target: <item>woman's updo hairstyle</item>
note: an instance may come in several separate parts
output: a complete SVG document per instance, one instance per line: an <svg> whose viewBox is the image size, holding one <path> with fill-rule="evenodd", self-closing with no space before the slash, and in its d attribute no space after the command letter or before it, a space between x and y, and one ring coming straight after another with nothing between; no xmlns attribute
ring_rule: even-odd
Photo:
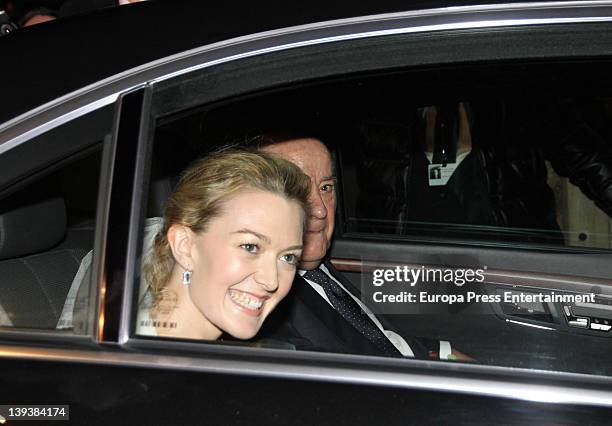
<svg viewBox="0 0 612 426"><path fill-rule="evenodd" d="M176 224L186 226L196 233L204 232L209 222L220 214L223 204L240 191L251 189L266 191L296 202L301 206L303 214L303 224L306 220L308 209L308 198L310 190L310 179L295 165L289 161L267 153L238 150L228 150L215 153L194 162L183 172L165 207L163 227L156 236L152 253L144 265L143 274L156 299L170 278L175 262L167 237L168 228Z"/></svg>

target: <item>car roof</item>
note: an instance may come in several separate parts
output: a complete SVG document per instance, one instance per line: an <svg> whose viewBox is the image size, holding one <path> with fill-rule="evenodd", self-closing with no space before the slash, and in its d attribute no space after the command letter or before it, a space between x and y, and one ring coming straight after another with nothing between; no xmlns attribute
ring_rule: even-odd
<svg viewBox="0 0 612 426"><path fill-rule="evenodd" d="M469 5L511 3L507 1L415 1L387 0L362 4L358 2L312 0L305 4L296 4L289 7L283 1L253 2L240 5L240 9L232 2L171 1L144 2L124 7L108 8L84 15L71 17L23 29L0 39L0 49L4 57L2 89L3 101L0 105L0 124L63 95L118 73L167 56L212 43L254 33L317 22L353 17L422 9Z"/></svg>

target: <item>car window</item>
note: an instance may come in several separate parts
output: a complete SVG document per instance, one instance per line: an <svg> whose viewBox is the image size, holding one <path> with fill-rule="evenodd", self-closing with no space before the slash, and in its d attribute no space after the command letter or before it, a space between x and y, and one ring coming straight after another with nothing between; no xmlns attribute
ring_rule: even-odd
<svg viewBox="0 0 612 426"><path fill-rule="evenodd" d="M312 285L320 302L338 311L361 309L384 334L403 357L469 360L480 363L585 372L608 371L587 353L563 353L557 344L599 347L605 352L611 350L607 340L612 320L607 314L609 282L599 278L566 288L544 276L548 269L526 250L538 249L545 260L566 263L566 282L572 275L572 262L602 266L604 257L560 255L576 247L604 250L610 249L610 189L607 173L612 172L610 136L611 99L599 89L607 87L606 62L591 63L591 75L598 76L597 92L588 81L576 77L582 64L568 62L551 67L540 63L491 65L378 74L317 83L210 105L158 120L153 148L148 203L135 296L135 334L150 337L171 336L179 325L172 311L182 303L177 295L167 298L155 294L144 272L148 260L156 257L157 242L169 235L163 221L167 202L184 170L197 160L221 149L258 147L261 139L281 134L324 140L333 155L330 180L320 188L333 188L337 202L335 241L330 260L321 266L358 305L338 307L323 288ZM273 326L276 316L274 312L252 340L223 333L219 339L249 345L368 354L367 343L360 347L358 335L351 344L328 344L321 329L308 338L325 343L322 347L283 337ZM455 286L433 288L424 278L413 288L397 287L401 281L394 272L408 268L441 272L431 281L444 285L443 273L453 274ZM517 273L532 270L526 281L485 275L488 268L516 268ZM532 294L588 294L591 301L529 300ZM497 263L480 262L466 247L507 247L506 261L493 251L479 250ZM293 312L287 306L304 296L296 281L285 302L277 306L286 316L307 314ZM409 303L409 293L427 287L427 299ZM403 255L413 249L425 260L420 265ZM465 244L466 251L447 252L448 243ZM305 271L297 272L305 279L319 285L318 278ZM188 282L181 262L182 274L170 275L175 282ZM324 162L313 150L303 161ZM471 293L475 294L467 303L452 304ZM536 286L548 280L544 293ZM167 249L168 259L177 254ZM519 352L514 345L525 344Z"/></svg>
<svg viewBox="0 0 612 426"><path fill-rule="evenodd" d="M356 124L359 148L342 158L342 166L350 180L345 182L346 232L461 241L487 241L510 245L549 245L610 249L610 208L606 174L610 171L609 112L611 98L606 97L580 98L572 97L556 98L540 94L491 98L451 99L449 103L406 107L398 118L368 118Z"/></svg>
<svg viewBox="0 0 612 426"><path fill-rule="evenodd" d="M519 69L474 70L476 82L464 84L465 73L450 73L444 75L444 83L430 86L415 93L411 80L398 81L395 86L400 94L386 99L387 113L365 113L351 123L355 138L351 140L352 150L346 150L341 158L344 180L345 233L401 236L405 238L492 242L510 246L538 245L610 248L610 221L611 209L607 176L610 170L610 98L597 93L587 94L574 79L558 74L551 77L565 88L561 94L545 83L537 66ZM503 71L503 80L496 74Z"/></svg>
<svg viewBox="0 0 612 426"><path fill-rule="evenodd" d="M406 116L393 120L368 119L359 124L360 146L355 155L343 156L342 167L351 178L350 184L345 180L346 232L455 240L493 241L510 245L534 244L610 248L610 205L606 197L607 179L592 170L605 174L610 170L609 115L610 98L578 99L574 98L554 99L539 104L527 97L510 97L505 99L462 100L440 105L422 105L406 110Z"/></svg>
<svg viewBox="0 0 612 426"><path fill-rule="evenodd" d="M95 223L104 131L110 131L110 114L98 111L24 143L3 154L3 161L11 155L21 155L21 159L10 166L6 180L2 182L2 193L0 205L0 325L9 329L24 329L84 333L90 304L77 302L79 287L83 297L90 292L90 278L89 270L94 242ZM88 132L83 133L78 131L86 120L93 120ZM74 326L75 322L79 322L78 332Z"/></svg>

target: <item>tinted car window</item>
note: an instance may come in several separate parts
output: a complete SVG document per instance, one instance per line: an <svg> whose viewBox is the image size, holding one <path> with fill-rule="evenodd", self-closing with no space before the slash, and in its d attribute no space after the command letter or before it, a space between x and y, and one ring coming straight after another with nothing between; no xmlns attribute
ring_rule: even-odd
<svg viewBox="0 0 612 426"><path fill-rule="evenodd" d="M343 157L342 167L351 173L353 186L345 186L346 231L459 240L484 240L502 242L610 248L610 208L606 175L610 172L609 115L610 98L577 99L573 98L541 100L526 96L518 97L453 101L449 104L425 105L405 109L405 116L394 120L368 119L359 124L360 146L356 155Z"/></svg>
<svg viewBox="0 0 612 426"><path fill-rule="evenodd" d="M7 163L12 158L1 185L0 218L1 225L0 264L0 324L4 327L41 330L73 331L74 321L80 322L78 333L83 333L90 305L77 302L79 289L82 297L89 293L98 191L102 154L102 138L110 129L110 115L106 109L82 117L24 143L3 154L2 161Z"/></svg>
<svg viewBox="0 0 612 426"><path fill-rule="evenodd" d="M352 141L354 148L340 159L346 174L344 198L347 221L345 231L449 240L480 240L511 244L535 244L610 248L610 191L608 178L612 165L610 161L610 98L593 93L589 97L574 78L560 72L552 77L565 88L561 94L542 81L541 68L534 66L521 69L510 69L497 76L494 70L474 70L473 80L467 83L465 73L451 73L444 75L443 83L429 86L430 93L415 93L410 80L398 81L396 85L404 102L385 115L368 114L354 124L356 139Z"/></svg>
<svg viewBox="0 0 612 426"><path fill-rule="evenodd" d="M3 218L3 243L0 264L2 280L0 302L5 315L1 325L28 328L55 329L66 329L72 327L71 312L76 295L69 292L74 280L83 280L81 263L93 246L94 224L100 161L100 154L96 153L73 163L4 199L0 213Z"/></svg>

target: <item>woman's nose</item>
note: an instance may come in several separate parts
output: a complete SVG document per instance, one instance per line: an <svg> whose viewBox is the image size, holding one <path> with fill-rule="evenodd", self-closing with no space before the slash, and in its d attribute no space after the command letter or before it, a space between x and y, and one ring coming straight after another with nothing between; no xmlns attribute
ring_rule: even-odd
<svg viewBox="0 0 612 426"><path fill-rule="evenodd" d="M271 293L276 291L279 285L278 278L278 272L277 268L276 259L273 261L266 260L261 262L255 275L255 279L257 283L261 285L266 291Z"/></svg>

